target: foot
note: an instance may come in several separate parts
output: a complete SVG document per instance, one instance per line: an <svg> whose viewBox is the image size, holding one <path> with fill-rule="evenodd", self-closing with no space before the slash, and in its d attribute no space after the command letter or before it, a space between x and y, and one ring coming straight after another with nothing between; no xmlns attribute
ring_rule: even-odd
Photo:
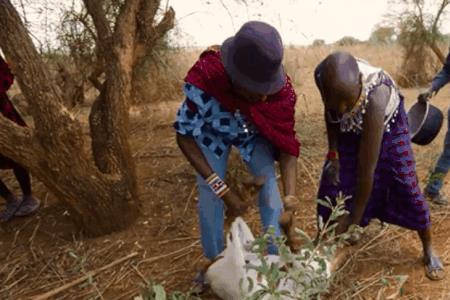
<svg viewBox="0 0 450 300"><path fill-rule="evenodd" d="M14 217L16 213L20 208L22 204L23 201L19 200L14 196L12 195L13 196L9 196L6 200L6 209L0 212L0 223L4 223L9 221Z"/></svg>
<svg viewBox="0 0 450 300"><path fill-rule="evenodd" d="M426 197L433 203L435 204L442 205L447 205L448 203L448 199L440 193L435 194L431 194L427 192L425 192Z"/></svg>
<svg viewBox="0 0 450 300"><path fill-rule="evenodd" d="M427 277L431 280L436 281L444 279L445 275L445 272L442 263L438 257L433 254L426 256L424 258L425 273Z"/></svg>
<svg viewBox="0 0 450 300"><path fill-rule="evenodd" d="M40 204L39 200L35 198L32 196L24 196L20 208L16 211L15 216L27 216L33 213L39 208Z"/></svg>
<svg viewBox="0 0 450 300"><path fill-rule="evenodd" d="M204 293L208 290L209 286L206 282L205 276L205 272L201 271L194 277L193 284L191 288L191 293L194 295L200 295Z"/></svg>

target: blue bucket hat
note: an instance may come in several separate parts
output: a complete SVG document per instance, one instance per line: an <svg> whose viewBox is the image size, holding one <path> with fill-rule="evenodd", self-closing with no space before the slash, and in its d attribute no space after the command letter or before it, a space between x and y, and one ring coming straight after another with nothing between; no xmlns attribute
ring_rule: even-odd
<svg viewBox="0 0 450 300"><path fill-rule="evenodd" d="M286 75L282 64L283 54L283 46L281 38L277 30L269 24L258 21L251 21L244 24L236 34L224 41L221 47L221 59L228 74L235 83L251 92L266 95L270 95L279 91L284 85L286 81Z"/></svg>

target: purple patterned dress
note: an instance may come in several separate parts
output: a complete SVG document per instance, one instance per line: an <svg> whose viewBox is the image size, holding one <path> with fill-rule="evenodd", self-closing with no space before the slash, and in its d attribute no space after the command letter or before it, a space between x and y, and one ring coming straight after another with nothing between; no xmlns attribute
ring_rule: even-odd
<svg viewBox="0 0 450 300"><path fill-rule="evenodd" d="M393 118L388 120L388 126L384 133L378 162L374 176L373 188L360 225L367 226L372 218L376 218L383 222L390 223L414 230L425 230L430 224L430 215L428 205L419 187L415 166L415 162L410 140L407 117L404 107L403 98L397 90L399 100ZM357 184L357 160L361 136L359 130L346 132L341 130L338 137L338 148L340 164L340 186L333 186L326 178L322 176L318 196L319 200L329 196L332 201L341 191L344 195L353 196L346 203L347 210L352 211ZM381 83L395 88L395 84L386 73L380 70L380 80L368 88L367 97ZM318 214L326 221L330 213L328 208L318 205Z"/></svg>

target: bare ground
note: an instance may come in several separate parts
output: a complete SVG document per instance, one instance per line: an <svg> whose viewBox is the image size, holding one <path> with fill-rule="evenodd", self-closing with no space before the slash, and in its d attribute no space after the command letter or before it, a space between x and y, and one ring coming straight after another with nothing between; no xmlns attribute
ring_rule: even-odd
<svg viewBox="0 0 450 300"><path fill-rule="evenodd" d="M71 288L63 291L52 299L131 299L138 294L142 286L150 282L162 283L170 290L186 290L196 271L196 266L201 257L196 206L196 189L193 173L176 146L171 125L179 102L165 102L134 110L133 115L132 143L138 168L140 195L143 205L142 214L128 230L99 238L87 239L76 231L63 205L36 179L33 185L35 193L42 201L42 209L34 216L14 220L0 229L0 299L27 299L57 288L124 257L136 252L136 256L126 260ZM357 245L348 261L338 274L329 295L328 299L450 299L450 288L448 277L440 282L430 282L424 275L419 241L415 233L393 226L383 228L375 222L367 229L362 241ZM300 97L297 114L297 129L302 142L302 153L299 162L298 195L303 201L302 227L312 234L315 230L315 198L322 161L326 151L325 131L317 93L307 84L300 88ZM446 266L450 261L450 208L432 206L433 236L436 249ZM440 152L446 124L437 139L428 147L415 147L418 171L422 186L430 169ZM446 88L433 100L443 111L447 111L450 90ZM255 231L259 229L258 214L255 208L245 217ZM407 281L400 292L396 288L395 275L408 275ZM18 192L18 186L9 172L2 172L2 178ZM408 108L417 94L417 89L404 90ZM85 110L80 110L80 119L85 120ZM216 299L211 295L206 295L203 299ZM449 193L446 185L444 193Z"/></svg>

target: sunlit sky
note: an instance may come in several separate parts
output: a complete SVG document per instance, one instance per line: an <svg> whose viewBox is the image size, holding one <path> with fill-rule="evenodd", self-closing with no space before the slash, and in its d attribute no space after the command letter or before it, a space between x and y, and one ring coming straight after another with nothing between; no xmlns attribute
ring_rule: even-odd
<svg viewBox="0 0 450 300"><path fill-rule="evenodd" d="M249 20L263 20L275 26L280 32L285 44L303 45L312 43L316 39L323 39L327 42L333 42L345 36L352 36L362 40L367 40L376 25L382 21L386 13L392 12L393 8L388 6L388 0L267 0L263 1L251 0L161 0L163 6L167 3L175 9L177 18L177 34L173 34L174 39L179 45L194 46L202 46L220 43L235 32L243 23ZM28 0L29 4L25 9L28 19L32 25L31 30L38 41L51 41L55 39L55 28L61 9L72 1L42 0ZM450 11L442 22L441 31L445 33L450 33ZM43 16L42 12L43 8L48 8ZM430 4L436 0L428 0ZM43 31L44 27L51 28ZM81 0L74 0L77 4Z"/></svg>
<svg viewBox="0 0 450 300"><path fill-rule="evenodd" d="M207 2L200 0L170 0L178 15L180 28L189 33L195 42L202 45L220 42L240 27L245 21L253 19L266 21L276 27L280 32L285 43L294 44L309 44L315 39L323 39L328 42L335 41L343 36L350 35L360 39L367 39L375 25L382 20L382 16L387 10L387 0L300 0L296 1L290 0L265 1L264 5L253 4L247 9L245 5L230 1L226 5L231 13L231 17L219 1L210 0L211 4L207 6L201 3Z"/></svg>

